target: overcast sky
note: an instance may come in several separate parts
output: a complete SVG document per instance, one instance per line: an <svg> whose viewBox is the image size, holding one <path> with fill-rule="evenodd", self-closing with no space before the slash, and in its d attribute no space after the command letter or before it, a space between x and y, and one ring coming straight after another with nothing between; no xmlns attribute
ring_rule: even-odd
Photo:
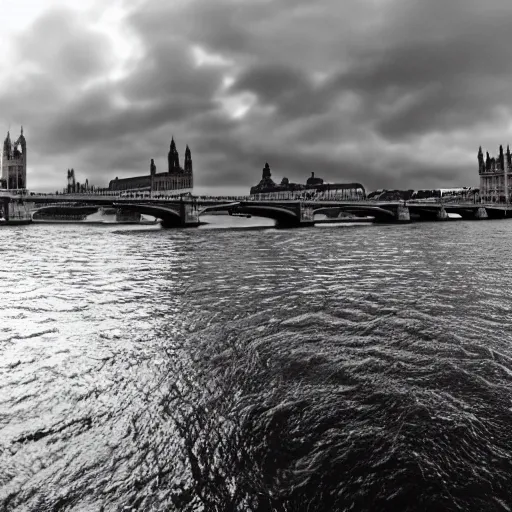
<svg viewBox="0 0 512 512"><path fill-rule="evenodd" d="M506 0L177 0L74 1L54 0L0 0L2 21L0 27L0 128L16 138L23 123L28 149L28 187L32 190L53 190L65 187L67 169L73 167L78 179L106 187L109 179L148 173L150 160L154 157L158 172L166 170L170 138L174 135L182 161L186 143L191 146L197 193L245 193L260 179L262 166L268 161L276 182L284 176L303 183L312 171L329 182L361 182L368 188L425 188L479 185L476 156L479 145L494 155L500 144L512 143L510 106L512 99L512 2Z"/></svg>

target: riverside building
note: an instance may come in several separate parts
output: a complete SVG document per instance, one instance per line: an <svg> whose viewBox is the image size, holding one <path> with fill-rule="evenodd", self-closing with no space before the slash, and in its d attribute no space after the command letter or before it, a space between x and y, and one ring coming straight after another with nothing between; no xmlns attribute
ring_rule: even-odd
<svg viewBox="0 0 512 512"><path fill-rule="evenodd" d="M149 174L140 176L119 179L117 177L109 183L109 190L120 192L146 192L155 193L158 195L172 195L178 193L184 193L191 192L193 187L193 167L190 147L186 146L184 162L184 168L180 166L179 156L174 139L172 138L168 155L168 171L157 173L156 166L153 159L151 159Z"/></svg>
<svg viewBox="0 0 512 512"><path fill-rule="evenodd" d="M503 146L500 145L498 158L491 157L487 151L485 161L481 146L477 156L480 181L480 186L479 191L481 202L485 203L504 202L509 203L511 198L512 166L512 158L509 146L507 146L507 150L504 155Z"/></svg>
<svg viewBox="0 0 512 512"><path fill-rule="evenodd" d="M311 173L311 177L307 179L305 184L290 183L288 178L284 177L280 184L276 184L271 177L271 170L267 162L262 172L262 178L259 183L250 189L250 194L253 198L258 200L275 199L284 199L331 200L361 200L365 198L366 194L364 186L359 183L324 183L323 179L315 176L314 172Z"/></svg>
<svg viewBox="0 0 512 512"><path fill-rule="evenodd" d="M26 140L23 134L23 128L22 126L20 135L16 141L12 143L9 131L3 145L0 188L15 190L25 190L27 186L26 174L27 166L27 151Z"/></svg>

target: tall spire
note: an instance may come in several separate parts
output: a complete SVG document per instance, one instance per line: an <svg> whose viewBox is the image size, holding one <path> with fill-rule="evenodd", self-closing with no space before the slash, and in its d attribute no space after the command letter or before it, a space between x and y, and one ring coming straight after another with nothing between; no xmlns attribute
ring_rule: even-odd
<svg viewBox="0 0 512 512"><path fill-rule="evenodd" d="M185 172L192 174L193 170L192 163L191 152L189 147L187 143L185 154L185 159L184 168Z"/></svg>
<svg viewBox="0 0 512 512"><path fill-rule="evenodd" d="M8 130L6 138L4 141L3 148L3 165L6 165L6 161L11 159L12 155L12 145L10 137L10 133Z"/></svg>
<svg viewBox="0 0 512 512"><path fill-rule="evenodd" d="M173 136L172 137L171 139L170 150L168 154L168 172L174 172L178 171L180 167L179 162L179 156Z"/></svg>
<svg viewBox="0 0 512 512"><path fill-rule="evenodd" d="M477 154L479 173L480 173L484 172L485 168L484 159L481 145L479 148L478 155Z"/></svg>

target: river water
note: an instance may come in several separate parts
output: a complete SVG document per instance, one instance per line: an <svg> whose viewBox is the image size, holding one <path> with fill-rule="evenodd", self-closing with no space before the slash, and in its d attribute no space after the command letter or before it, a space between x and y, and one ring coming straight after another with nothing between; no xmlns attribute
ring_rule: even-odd
<svg viewBox="0 0 512 512"><path fill-rule="evenodd" d="M397 226L329 226L291 230L233 228L267 221L212 217L210 226L187 230L164 230L157 227L127 226L35 225L0 229L0 510L31 511L204 510L349 511L512 511L512 221L422 223Z"/></svg>

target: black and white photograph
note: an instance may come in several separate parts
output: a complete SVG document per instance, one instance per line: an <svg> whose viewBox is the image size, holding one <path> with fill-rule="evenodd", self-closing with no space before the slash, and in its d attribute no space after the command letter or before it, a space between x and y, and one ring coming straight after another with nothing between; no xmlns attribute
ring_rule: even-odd
<svg viewBox="0 0 512 512"><path fill-rule="evenodd" d="M0 512L512 512L512 2L503 0L0 0Z"/></svg>

